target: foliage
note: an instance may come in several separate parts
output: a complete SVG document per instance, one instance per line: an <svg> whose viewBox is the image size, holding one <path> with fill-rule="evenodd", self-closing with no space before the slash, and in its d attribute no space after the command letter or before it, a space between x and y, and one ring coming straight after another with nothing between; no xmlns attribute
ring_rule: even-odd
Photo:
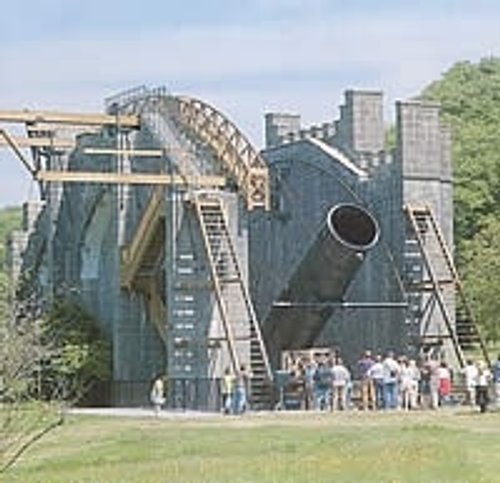
<svg viewBox="0 0 500 483"><path fill-rule="evenodd" d="M6 271L5 262L5 250L6 248L5 243L7 238L10 233L14 230L20 229L21 225L21 209L18 207L8 207L6 208L0 209L0 273Z"/></svg>
<svg viewBox="0 0 500 483"><path fill-rule="evenodd" d="M0 325L4 321L8 313L8 301L10 290L6 264L6 243L7 237L12 231L20 228L21 224L21 209L17 207L8 207L0 210Z"/></svg>
<svg viewBox="0 0 500 483"><path fill-rule="evenodd" d="M57 410L57 404L45 404L37 401L40 376L44 361L49 360L52 354L50 346L46 345L42 342L42 332L40 320L24 317L15 319L11 314L0 326L0 474L10 467L15 461L31 444L60 423L60 415Z"/></svg>
<svg viewBox="0 0 500 483"><path fill-rule="evenodd" d="M454 482L496 482L500 473L500 429L498 412L482 415L463 409L459 411L448 410L401 413L288 413L249 415L242 419L220 416L186 419L131 418L69 417L67 423L51 434L32 449L27 459L21 461L9 474L10 481L51 482L81 481L132 482L287 482Z"/></svg>
<svg viewBox="0 0 500 483"><path fill-rule="evenodd" d="M41 341L41 329L39 321L22 319L15 322L10 321L5 323L0 331L0 401L5 402L23 400L29 397L32 392L43 360L50 358L50 351Z"/></svg>
<svg viewBox="0 0 500 483"><path fill-rule="evenodd" d="M396 147L396 130L394 125L390 125L386 130L385 133L385 137L384 141L385 149L388 153L391 153Z"/></svg>
<svg viewBox="0 0 500 483"><path fill-rule="evenodd" d="M462 254L463 259L461 264L464 268L464 277L467 283L467 291L470 296L478 320L482 321L483 330L487 339L492 340L500 340L500 297L498 296L500 287L500 218L492 215L484 218L477 234L470 240L464 240Z"/></svg>
<svg viewBox="0 0 500 483"><path fill-rule="evenodd" d="M96 381L109 379L111 364L111 347L101 333L96 321L79 306L71 302L63 301L57 301L49 312L44 322L43 335L45 341L54 347L54 354L44 369L44 378L45 390L54 391L54 385L59 385L63 391L64 399L77 400L86 393L92 383Z"/></svg>
<svg viewBox="0 0 500 483"><path fill-rule="evenodd" d="M500 287L500 242L500 133L500 58L484 58L479 63L461 62L456 64L438 81L430 85L423 93L424 98L440 102L444 121L451 125L453 132L455 235L459 268L463 274L466 291L472 295L473 308L488 339L500 340L500 330L498 316L500 308L498 294Z"/></svg>

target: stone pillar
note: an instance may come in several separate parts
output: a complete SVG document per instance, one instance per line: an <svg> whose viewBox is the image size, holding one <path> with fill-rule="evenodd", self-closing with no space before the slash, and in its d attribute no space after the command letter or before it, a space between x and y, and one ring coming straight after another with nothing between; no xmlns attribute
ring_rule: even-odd
<svg viewBox="0 0 500 483"><path fill-rule="evenodd" d="M290 133L297 133L300 129L300 115L284 113L267 113L265 116L265 144L266 148L275 147L281 145Z"/></svg>

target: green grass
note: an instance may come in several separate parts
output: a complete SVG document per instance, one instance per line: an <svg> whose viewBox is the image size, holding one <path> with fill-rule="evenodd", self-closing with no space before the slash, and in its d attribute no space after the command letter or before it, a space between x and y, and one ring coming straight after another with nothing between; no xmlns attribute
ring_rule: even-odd
<svg viewBox="0 0 500 483"><path fill-rule="evenodd" d="M20 403L0 404L0 469L4 468L18 452L25 445L50 428L56 425L60 422L60 414L58 405L34 402L26 402L24 401Z"/></svg>
<svg viewBox="0 0 500 483"><path fill-rule="evenodd" d="M5 481L38 482L259 482L494 482L500 481L500 413L481 415L468 412L444 411L435 413L395 414L292 414L248 415L241 418L216 417L195 421L179 421L147 419L127 419L74 416L34 446L4 477Z"/></svg>

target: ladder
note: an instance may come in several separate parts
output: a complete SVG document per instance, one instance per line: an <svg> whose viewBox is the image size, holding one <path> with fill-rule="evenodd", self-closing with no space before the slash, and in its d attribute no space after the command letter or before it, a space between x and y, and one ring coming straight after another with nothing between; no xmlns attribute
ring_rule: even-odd
<svg viewBox="0 0 500 483"><path fill-rule="evenodd" d="M223 342L227 343L232 368L235 374L240 373L240 361L249 348L250 371L252 375L250 381L250 398L253 408L262 409L270 406L272 372L260 328L248 290L243 278L238 260L228 227L221 197L216 193L195 193L193 199L201 230L203 240L209 262L215 297L224 333Z"/></svg>
<svg viewBox="0 0 500 483"><path fill-rule="evenodd" d="M479 331L457 270L443 234L430 205L418 206L407 204L404 208L410 230L410 235L407 239L407 250L406 256L411 255L413 259L414 269L417 262L422 266L417 280L411 280L407 286L409 294L428 295L421 314L423 322L427 311L437 305L443 319L446 332L442 334L429 334L430 316L420 327L420 334L422 342L431 341L442 343L444 339L450 339L460 367L465 366L465 353L480 355L489 366L490 362L487 349ZM455 319L447 303L447 298L458 299L459 308ZM413 245L413 250L408 250Z"/></svg>

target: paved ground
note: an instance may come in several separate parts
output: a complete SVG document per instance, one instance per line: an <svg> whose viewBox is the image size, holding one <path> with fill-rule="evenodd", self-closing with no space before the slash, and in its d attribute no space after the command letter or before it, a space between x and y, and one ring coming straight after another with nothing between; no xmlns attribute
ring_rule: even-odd
<svg viewBox="0 0 500 483"><path fill-rule="evenodd" d="M188 410L162 410L157 416L152 408L121 408L104 407L102 408L71 408L67 409L67 414L112 417L147 418L159 418L167 420L212 420L241 418L241 416L228 416L215 412ZM478 412L477 408L473 409L467 406L456 406L443 408L436 411L424 410L412 411L408 412L399 410L393 411L385 411L367 412L356 410L337 412L335 414L343 418L353 417L357 415L364 419L366 416L370 417L399 414L403 417L411 417L436 414L440 413L444 415L449 414L466 414ZM257 419L266 418L279 419L285 415L292 418L296 418L322 416L330 414L334 414L329 411L312 411L294 410L292 411L250 411L244 414L245 419ZM490 405L488 412L500 413L500 409Z"/></svg>
<svg viewBox="0 0 500 483"><path fill-rule="evenodd" d="M113 416L120 417L143 418L154 418L171 419L175 420L179 419L183 419L216 418L223 417L221 414L213 412L207 412L188 410L180 410L176 411L172 410L163 410L157 416L152 408L108 408L71 408L67 410L67 414L103 416L109 417Z"/></svg>

